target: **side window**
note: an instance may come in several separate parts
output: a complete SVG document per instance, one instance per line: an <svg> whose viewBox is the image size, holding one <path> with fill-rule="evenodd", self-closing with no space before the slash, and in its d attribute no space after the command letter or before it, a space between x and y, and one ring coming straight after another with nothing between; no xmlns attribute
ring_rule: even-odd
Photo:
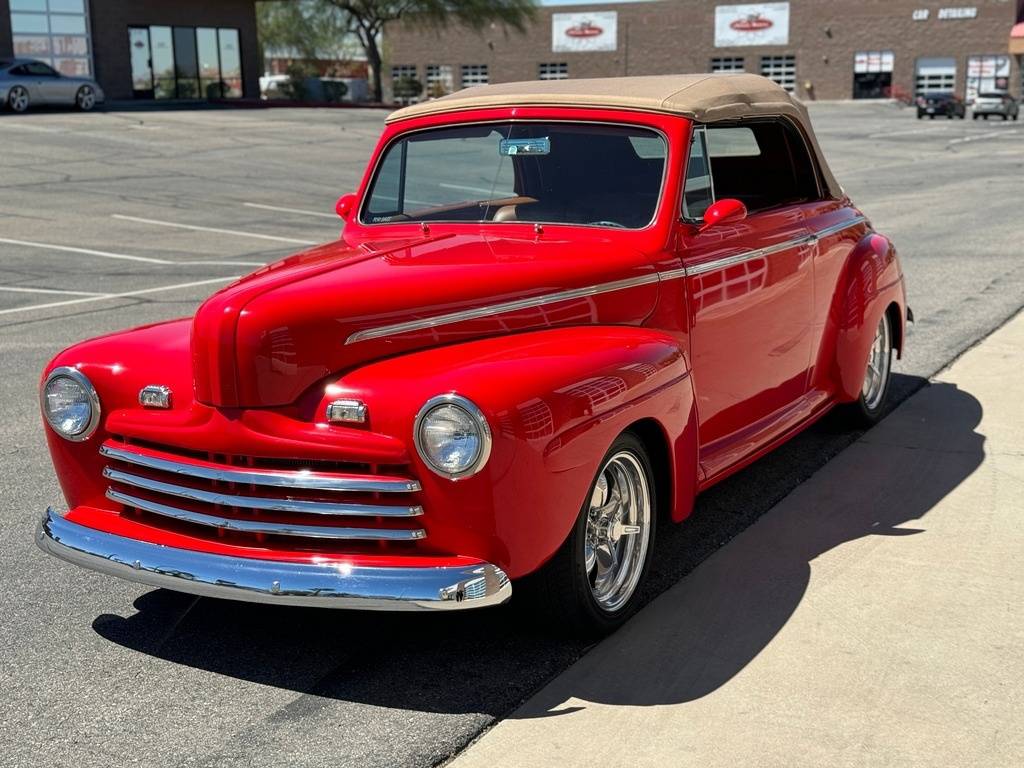
<svg viewBox="0 0 1024 768"><path fill-rule="evenodd" d="M815 200L820 197L815 168L805 143L798 131L787 122L780 121L753 123L741 126L712 126L707 128L707 145L716 199L733 198L741 200L750 212Z"/></svg>
<svg viewBox="0 0 1024 768"><path fill-rule="evenodd" d="M31 75L52 77L52 76L56 76L56 72L48 66L42 63L33 62L25 65L26 68Z"/></svg>
<svg viewBox="0 0 1024 768"><path fill-rule="evenodd" d="M695 128L686 165L686 175L683 194L682 213L684 219L697 221L703 217L705 211L714 201L714 191L707 158L705 131L703 128Z"/></svg>

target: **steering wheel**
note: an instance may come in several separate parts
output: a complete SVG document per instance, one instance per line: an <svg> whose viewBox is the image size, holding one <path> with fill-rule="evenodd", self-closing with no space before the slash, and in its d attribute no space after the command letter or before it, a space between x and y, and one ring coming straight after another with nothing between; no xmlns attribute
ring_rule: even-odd
<svg viewBox="0 0 1024 768"><path fill-rule="evenodd" d="M604 226L616 228L626 228L625 225L618 222L607 220L597 220L599 221L588 222L588 225L593 226Z"/></svg>

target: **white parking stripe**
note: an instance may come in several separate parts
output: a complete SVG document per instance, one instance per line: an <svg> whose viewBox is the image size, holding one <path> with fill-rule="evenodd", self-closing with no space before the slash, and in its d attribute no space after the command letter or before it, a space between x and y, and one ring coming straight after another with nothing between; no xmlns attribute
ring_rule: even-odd
<svg viewBox="0 0 1024 768"><path fill-rule="evenodd" d="M239 279L235 276L223 277L159 287L119 293L103 294L81 298L22 307L18 307L0 310L1 315L65 306L111 299L128 298L149 294L205 285Z"/></svg>
<svg viewBox="0 0 1024 768"><path fill-rule="evenodd" d="M172 263L175 265L204 265L227 266L258 267L266 266L269 262L258 262L226 260L190 260L188 261L176 261Z"/></svg>
<svg viewBox="0 0 1024 768"><path fill-rule="evenodd" d="M174 262L163 259L107 252L89 249L38 242L19 240L7 238L0 238L0 243L4 243L28 247L78 253L106 258L157 264L170 264Z"/></svg>
<svg viewBox="0 0 1024 768"><path fill-rule="evenodd" d="M1016 133L1016 128L1004 131L996 131L969 136L948 141L947 144L952 145L986 140L998 138Z"/></svg>
<svg viewBox="0 0 1024 768"><path fill-rule="evenodd" d="M310 216L324 217L334 219L338 218L337 213L329 213L325 212L274 206L248 202L242 204L247 207L275 211L284 212Z"/></svg>
<svg viewBox="0 0 1024 768"><path fill-rule="evenodd" d="M18 286L0 286L0 291L24 293L45 294L73 295L82 296L106 296L107 294L97 292L75 291L71 290L34 288Z"/></svg>
<svg viewBox="0 0 1024 768"><path fill-rule="evenodd" d="M112 214L112 218L160 226L190 230L210 232L266 240L304 245L317 245L317 241L312 241L234 230L177 223L117 214Z"/></svg>

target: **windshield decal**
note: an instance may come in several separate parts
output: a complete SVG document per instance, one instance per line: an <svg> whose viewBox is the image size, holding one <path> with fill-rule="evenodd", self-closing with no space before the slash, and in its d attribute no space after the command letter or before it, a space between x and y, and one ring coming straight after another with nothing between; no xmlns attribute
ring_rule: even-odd
<svg viewBox="0 0 1024 768"><path fill-rule="evenodd" d="M504 139L499 142L499 154L503 156L529 156L548 155L550 152L550 139L546 137L519 139Z"/></svg>

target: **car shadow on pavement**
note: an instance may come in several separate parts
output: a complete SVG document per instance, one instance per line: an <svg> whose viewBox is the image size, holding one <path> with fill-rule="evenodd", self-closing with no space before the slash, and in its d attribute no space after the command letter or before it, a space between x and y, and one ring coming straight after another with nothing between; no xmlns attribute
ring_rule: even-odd
<svg viewBox="0 0 1024 768"><path fill-rule="evenodd" d="M861 434L847 431L839 417L831 417L700 497L695 513L683 525L659 527L655 565L643 595L648 601L674 585L672 613L643 611L611 640L627 635L637 650L606 673L601 684L581 677L571 696L588 701L637 705L673 703L702 697L726 683L760 653L793 614L806 590L813 558L845 542L869 535L906 536L918 531L897 526L919 519L982 462L984 438L973 430L982 416L978 400L948 384L933 384L879 425L854 447L856 459L845 482L830 490L811 514L775 513L761 520L757 537L727 543ZM252 605L155 590L138 597L132 616L101 615L92 622L96 632L116 644L174 663L309 695L294 713L297 718L318 701L335 699L416 711L504 716L588 649L538 621L531 610L514 599L509 607L454 613L374 613ZM667 669L659 685L634 685L633 680L651 677L636 666L655 664ZM926 384L922 378L897 376L893 385L905 395ZM522 717L566 714L560 698Z"/></svg>

